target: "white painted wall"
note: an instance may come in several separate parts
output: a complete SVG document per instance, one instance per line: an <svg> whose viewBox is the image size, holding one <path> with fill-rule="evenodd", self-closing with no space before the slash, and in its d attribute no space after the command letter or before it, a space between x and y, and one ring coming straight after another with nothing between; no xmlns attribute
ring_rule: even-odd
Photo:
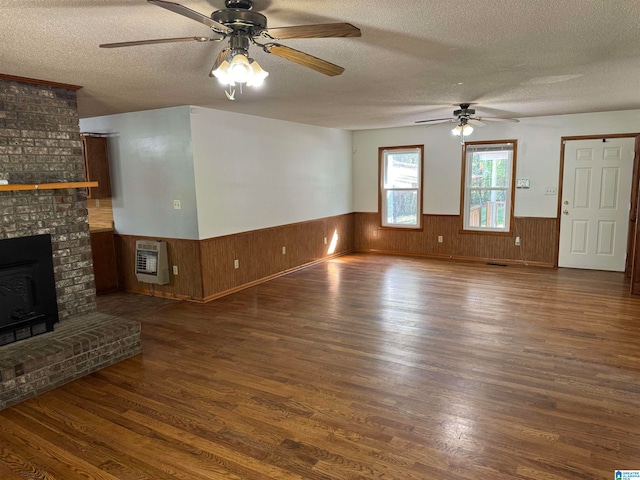
<svg viewBox="0 0 640 480"><path fill-rule="evenodd" d="M640 132L640 110L626 111L525 118L518 124L494 122L483 128L476 128L469 141L513 139L518 139L517 178L530 178L531 189L516 189L515 212L516 216L547 217L557 217L557 196L543 194L546 186L559 187L560 137L569 136ZM424 214L460 214L461 148L459 137L454 137L450 132L453 125L447 123L429 127L423 125L400 128L357 131L353 133L354 159L354 212L376 212L378 208L378 147L425 144L424 197Z"/></svg>
<svg viewBox="0 0 640 480"><path fill-rule="evenodd" d="M352 195L353 176L352 163L352 132L195 107L191 107L191 124L198 216L199 238L208 238L353 212Z"/></svg>
<svg viewBox="0 0 640 480"><path fill-rule="evenodd" d="M169 238L203 239L353 212L352 187L353 181L351 132L194 107L173 108L84 119L80 123L82 132L109 133L109 148L113 195L114 222L118 233ZM173 209L173 200L181 200L182 210Z"/></svg>
<svg viewBox="0 0 640 480"><path fill-rule="evenodd" d="M114 222L118 233L145 236L192 239L198 238L198 227L189 113L189 107L172 108L131 113L84 119L80 120L80 129L84 132L109 133L109 144L110 170L112 185ZM180 200L183 209L175 211L172 200Z"/></svg>
<svg viewBox="0 0 640 480"><path fill-rule="evenodd" d="M353 212L376 212L378 204L378 147L385 146L425 144L424 212L428 214L459 214L461 153L459 139L450 134L451 124L349 132L202 108L185 106L173 108L85 119L80 120L81 131L108 133L113 194L114 219L118 233L171 238L202 239ZM640 110L587 114L525 118L519 124L493 123L475 130L470 140L518 139L517 177L531 179L531 189L516 191L515 211L518 216L556 217L557 196L544 195L545 186L559 186L560 137L565 136L640 132ZM173 199L181 200L182 210L173 210Z"/></svg>

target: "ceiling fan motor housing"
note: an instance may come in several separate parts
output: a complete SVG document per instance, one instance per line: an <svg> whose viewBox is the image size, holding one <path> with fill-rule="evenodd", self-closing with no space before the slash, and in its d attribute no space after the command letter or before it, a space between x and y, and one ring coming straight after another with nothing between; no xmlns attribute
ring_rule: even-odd
<svg viewBox="0 0 640 480"><path fill-rule="evenodd" d="M454 115L457 116L467 116L472 115L476 113L475 109L473 109L469 108L471 104L460 104L460 109L454 111Z"/></svg>
<svg viewBox="0 0 640 480"><path fill-rule="evenodd" d="M263 15L259 13L244 9L236 8L230 8L216 11L211 14L211 18L215 21L233 29L235 31L240 31L255 36L259 34L263 30L267 28L267 18Z"/></svg>

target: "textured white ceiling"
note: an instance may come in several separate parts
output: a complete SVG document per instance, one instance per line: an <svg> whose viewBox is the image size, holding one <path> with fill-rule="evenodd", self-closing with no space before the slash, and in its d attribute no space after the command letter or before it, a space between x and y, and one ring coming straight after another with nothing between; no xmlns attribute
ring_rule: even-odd
<svg viewBox="0 0 640 480"><path fill-rule="evenodd" d="M475 102L479 115L517 117L632 109L640 109L640 0L407 0L395 1L349 0L254 0L255 10L267 15L270 27L347 21L362 29L362 38L344 38L289 40L279 42L347 68L339 77L328 77L252 47L251 54L270 74L261 90L247 89L232 102L226 99L223 88L207 74L222 44L216 42L167 44L100 50L99 43L183 36L207 36L211 32L206 26L141 0L0 0L0 73L80 85L79 108L81 117L86 117L188 104L336 128L361 129L411 125L417 120L450 116L454 103ZM176 0L188 7L207 15L225 6L222 0Z"/></svg>

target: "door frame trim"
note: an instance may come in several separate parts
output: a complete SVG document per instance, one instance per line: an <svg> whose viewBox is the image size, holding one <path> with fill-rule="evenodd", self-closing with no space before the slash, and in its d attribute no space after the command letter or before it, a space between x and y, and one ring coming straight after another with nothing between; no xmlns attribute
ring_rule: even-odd
<svg viewBox="0 0 640 480"><path fill-rule="evenodd" d="M630 290L631 294L640 295L640 172L638 172L638 178L634 178L634 185L636 188L637 196L637 200L635 212L636 216L633 231L633 236L631 240L633 244L633 249L631 253L631 266L630 281L631 285ZM637 139L635 148L640 149L640 139Z"/></svg>
<svg viewBox="0 0 640 480"><path fill-rule="evenodd" d="M632 265L636 246L634 240L631 235L635 237L637 218L638 220L638 207L640 188L640 133L628 133L624 134L611 134L595 135L573 136L565 136L561 137L559 176L557 207L557 245L554 257L554 267L558 269L558 265L560 242L560 227L562 211L562 191L564 178L565 146L567 141L607 139L620 138L635 138L635 153L634 157L632 185L630 202L631 208L629 219L629 233L627 241L627 258L625 268L625 276L630 277L632 273Z"/></svg>

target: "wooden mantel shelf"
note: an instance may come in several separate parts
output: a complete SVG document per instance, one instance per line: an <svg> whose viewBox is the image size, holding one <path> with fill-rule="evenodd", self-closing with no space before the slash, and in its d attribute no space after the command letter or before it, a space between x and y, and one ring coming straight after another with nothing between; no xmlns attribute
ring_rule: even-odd
<svg viewBox="0 0 640 480"><path fill-rule="evenodd" d="M49 183L31 184L14 184L0 185L0 191L12 191L35 190L49 190L56 189L81 188L98 187L98 181L86 181L84 182Z"/></svg>

